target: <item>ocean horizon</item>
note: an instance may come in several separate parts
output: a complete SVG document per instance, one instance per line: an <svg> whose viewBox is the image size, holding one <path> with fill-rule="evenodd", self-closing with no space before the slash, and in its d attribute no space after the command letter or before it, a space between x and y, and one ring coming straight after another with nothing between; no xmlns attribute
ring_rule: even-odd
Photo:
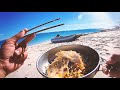
<svg viewBox="0 0 120 90"><path fill-rule="evenodd" d="M41 43L48 41L49 41L53 38L57 36L55 35L59 35L58 34L62 36L65 36L77 34L86 34L98 32L102 31L99 29L83 29L81 30L82 29L78 30L65 31L51 32L41 33L37 34L35 38L30 42L28 43L28 47L29 46ZM6 40L2 40L1 42L0 40L0 48L1 46L4 42Z"/></svg>

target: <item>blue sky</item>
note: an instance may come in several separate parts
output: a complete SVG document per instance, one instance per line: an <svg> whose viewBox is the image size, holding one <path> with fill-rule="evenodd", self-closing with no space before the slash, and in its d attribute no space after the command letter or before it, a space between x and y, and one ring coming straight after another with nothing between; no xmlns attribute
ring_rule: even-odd
<svg viewBox="0 0 120 90"><path fill-rule="evenodd" d="M51 26L58 24L64 23L66 25L45 31L48 32L60 31L71 30L83 29L92 28L109 28L113 26L119 22L120 22L120 13L118 12L0 12L0 40L2 40L10 37L14 35L23 29L26 28L30 29L31 28L35 26L57 18L61 18L61 20L51 23L35 30L32 31L34 31L38 30Z"/></svg>

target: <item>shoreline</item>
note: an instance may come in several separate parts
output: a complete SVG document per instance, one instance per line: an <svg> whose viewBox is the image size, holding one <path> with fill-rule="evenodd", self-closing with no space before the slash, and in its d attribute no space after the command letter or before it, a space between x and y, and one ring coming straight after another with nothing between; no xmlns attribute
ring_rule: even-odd
<svg viewBox="0 0 120 90"><path fill-rule="evenodd" d="M35 44L28 46L31 47L41 44L45 44L52 43L50 40L46 40L48 41L37 43L39 44ZM100 31L98 32L86 33L83 34L79 33L83 36L91 34L102 32ZM65 43L67 42L62 42ZM55 44L54 42L53 44Z"/></svg>
<svg viewBox="0 0 120 90"><path fill-rule="evenodd" d="M46 42L42 42L38 44L34 44L27 47L32 47L36 46L40 44L47 44L51 42L49 41L44 41Z"/></svg>
<svg viewBox="0 0 120 90"><path fill-rule="evenodd" d="M49 41L37 44L29 46L28 49L28 57L24 63L24 64L21 68L14 72L8 75L6 78L43 78L43 77L38 71L36 67L36 62L38 58L39 57L47 51L53 48L63 45L69 45L73 44L82 45L88 46L92 48L96 51L97 51L100 56L100 57L105 58L106 58L111 55L109 54L116 52L114 53L118 53L115 51L120 51L120 29L116 30L118 29L113 29L109 31L107 31L107 28L105 32L104 31L100 32L90 33L86 35L84 35L80 37L76 40L71 42L55 43L52 43ZM108 76L104 74L100 71L98 71L94 78L109 78Z"/></svg>

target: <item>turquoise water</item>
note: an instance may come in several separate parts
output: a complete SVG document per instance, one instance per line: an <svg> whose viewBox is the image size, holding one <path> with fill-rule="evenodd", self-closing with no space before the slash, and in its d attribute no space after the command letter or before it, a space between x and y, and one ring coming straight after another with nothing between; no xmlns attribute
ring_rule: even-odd
<svg viewBox="0 0 120 90"><path fill-rule="evenodd" d="M64 36L76 34L83 34L90 33L99 32L102 30L98 29L84 29L82 30L77 30L65 31L53 32L45 33L41 33L37 34L35 38L30 42L29 42L28 46L29 44L29 46L41 43L47 41L49 41L53 38L58 34L61 34L59 35ZM0 42L0 47L1 45L5 40L1 41Z"/></svg>

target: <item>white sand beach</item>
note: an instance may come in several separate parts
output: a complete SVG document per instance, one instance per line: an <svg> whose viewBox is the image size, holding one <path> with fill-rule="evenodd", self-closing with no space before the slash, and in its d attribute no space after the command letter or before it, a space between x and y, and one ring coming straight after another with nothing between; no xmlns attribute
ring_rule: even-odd
<svg viewBox="0 0 120 90"><path fill-rule="evenodd" d="M54 44L50 42L47 42L31 46L28 47L28 57L21 68L20 68L16 71L8 75L6 78L43 78L43 77L38 71L36 67L36 62L39 56L40 56L47 51L55 47L63 45L72 45L70 44L84 45L88 46L96 50L100 56L100 57L107 58L110 54L114 52L117 53L117 51L120 51L120 31L119 29L117 30L101 32L85 35L80 37L75 41L71 42L59 43ZM102 71L98 71L94 77L95 78L109 78L108 76L102 73Z"/></svg>

